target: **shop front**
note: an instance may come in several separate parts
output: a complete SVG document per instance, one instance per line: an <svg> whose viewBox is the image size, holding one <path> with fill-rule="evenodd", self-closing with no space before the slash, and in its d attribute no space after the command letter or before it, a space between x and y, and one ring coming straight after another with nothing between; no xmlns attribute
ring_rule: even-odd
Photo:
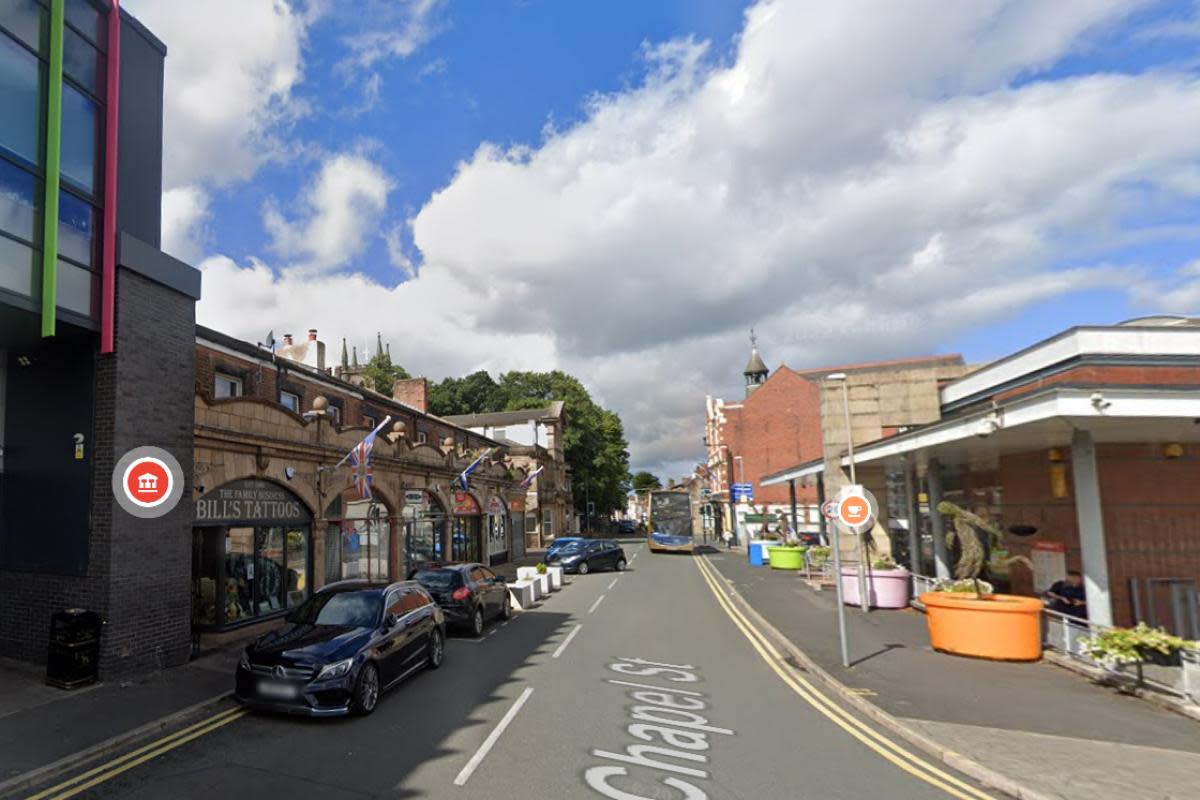
<svg viewBox="0 0 1200 800"><path fill-rule="evenodd" d="M352 486L346 489L328 505L325 515L328 521L325 555L325 582L340 580L359 579L384 582L397 579L399 569L392 556L393 515L391 507L377 490L370 499L363 499L357 488Z"/></svg>
<svg viewBox="0 0 1200 800"><path fill-rule="evenodd" d="M487 564L491 565L502 564L509 560L510 546L509 541L508 508L501 498L494 496L488 500L486 524L487 532Z"/></svg>
<svg viewBox="0 0 1200 800"><path fill-rule="evenodd" d="M481 539L482 524L481 519L481 509L478 501L470 492L454 492L453 497L453 509L451 539L451 559L460 562L480 562L482 554Z"/></svg>
<svg viewBox="0 0 1200 800"><path fill-rule="evenodd" d="M192 548L192 627L198 631L217 631L283 615L287 610L302 603L312 590L311 549L312 512L297 496L280 485L258 478L231 481L209 492L196 501Z"/></svg>
<svg viewBox="0 0 1200 800"><path fill-rule="evenodd" d="M447 518L445 508L438 498L427 490L405 490L402 514L405 534L405 555L408 573L427 561L443 561Z"/></svg>

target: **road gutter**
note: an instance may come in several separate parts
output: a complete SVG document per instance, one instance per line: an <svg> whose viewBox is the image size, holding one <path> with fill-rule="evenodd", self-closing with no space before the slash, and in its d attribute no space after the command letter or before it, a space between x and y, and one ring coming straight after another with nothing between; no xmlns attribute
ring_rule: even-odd
<svg viewBox="0 0 1200 800"><path fill-rule="evenodd" d="M712 561L701 555L719 574L730 597L749 618L810 673L828 686L847 704L916 747L990 788L994 788L1020 800L1062 800L1059 796L1044 793L1019 782L947 747L898 719L843 684L809 656L776 628L745 600L731 581Z"/></svg>

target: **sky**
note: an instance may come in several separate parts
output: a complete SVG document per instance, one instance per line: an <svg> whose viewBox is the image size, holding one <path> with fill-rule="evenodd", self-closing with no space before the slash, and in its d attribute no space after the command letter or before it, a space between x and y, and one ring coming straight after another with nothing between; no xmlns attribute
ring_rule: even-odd
<svg viewBox="0 0 1200 800"><path fill-rule="evenodd" d="M336 354L343 336L362 353L380 332L398 363L435 381L481 369L568 370L623 418L634 467L678 477L703 458L704 396L740 398L752 326L768 366L807 367L958 351L971 363L996 358L1077 324L1110 324L1143 314L1200 310L1200 1L1028 0L845 2L694 0L223 0L125 0L126 7L166 43L163 248L204 272L198 322L251 341L317 328Z"/></svg>

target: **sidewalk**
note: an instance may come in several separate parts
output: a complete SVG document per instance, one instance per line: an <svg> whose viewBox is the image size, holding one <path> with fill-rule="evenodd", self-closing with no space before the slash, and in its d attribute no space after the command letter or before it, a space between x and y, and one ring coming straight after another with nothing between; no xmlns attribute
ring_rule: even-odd
<svg viewBox="0 0 1200 800"><path fill-rule="evenodd" d="M861 612L858 608L846 608L851 668L842 668L836 618L835 592L816 592L793 573L749 566L744 551L709 554L709 561L758 613L825 671L908 726L946 748L981 763L1044 798L1115 800L1134 798L1193 800L1200 797L1200 724L1137 699L1121 695L1048 663L1018 664L962 658L937 653L929 647L923 614L914 610Z"/></svg>
<svg viewBox="0 0 1200 800"><path fill-rule="evenodd" d="M220 699L232 691L234 673L240 648L235 647L156 674L129 682L103 683L69 692L44 685L44 668L9 660L0 660L0 798L16 791L11 782L17 777L49 766L62 759L72 759L94 748L102 752L110 748L138 740L179 719L210 712L230 701Z"/></svg>

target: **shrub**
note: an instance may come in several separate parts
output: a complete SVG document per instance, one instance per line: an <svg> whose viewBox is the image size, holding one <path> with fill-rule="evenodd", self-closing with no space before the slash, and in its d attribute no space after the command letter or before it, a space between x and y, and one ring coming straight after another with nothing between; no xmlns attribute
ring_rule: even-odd
<svg viewBox="0 0 1200 800"><path fill-rule="evenodd" d="M537 573L540 575L546 574L548 570L547 565L543 562L539 562L536 566Z"/></svg>
<svg viewBox="0 0 1200 800"><path fill-rule="evenodd" d="M1123 663L1143 663L1150 660L1154 652L1167 656L1173 656L1181 650L1200 647L1200 643L1192 642L1170 634L1161 628L1151 628L1142 621L1133 628L1117 628L1104 630L1092 637L1079 640L1079 644L1085 652L1102 664L1113 666Z"/></svg>

